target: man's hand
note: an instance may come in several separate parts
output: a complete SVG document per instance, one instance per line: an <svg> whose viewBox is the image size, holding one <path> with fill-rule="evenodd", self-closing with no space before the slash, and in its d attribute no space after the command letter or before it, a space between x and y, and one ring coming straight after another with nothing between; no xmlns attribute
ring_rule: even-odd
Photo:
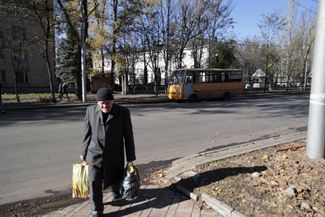
<svg viewBox="0 0 325 217"><path fill-rule="evenodd" d="M84 159L83 155L80 155L81 164L83 165L87 165L88 164L86 160Z"/></svg>

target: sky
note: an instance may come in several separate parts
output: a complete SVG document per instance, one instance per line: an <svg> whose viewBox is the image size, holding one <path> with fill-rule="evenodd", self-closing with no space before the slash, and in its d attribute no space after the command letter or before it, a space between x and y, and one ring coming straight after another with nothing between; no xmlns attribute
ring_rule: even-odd
<svg viewBox="0 0 325 217"><path fill-rule="evenodd" d="M260 36L260 31L257 25L261 23L262 19L261 14L268 15L274 12L279 12L286 16L287 14L288 0L233 0L233 9L232 16L235 22L233 32L239 39L252 38L256 35L256 36ZM304 13L309 16L317 14L318 0L292 0L295 5L296 5L298 13Z"/></svg>

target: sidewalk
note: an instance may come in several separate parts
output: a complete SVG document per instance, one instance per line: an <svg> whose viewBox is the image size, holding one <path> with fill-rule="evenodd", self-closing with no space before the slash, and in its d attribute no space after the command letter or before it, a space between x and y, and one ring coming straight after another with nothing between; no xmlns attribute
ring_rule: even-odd
<svg viewBox="0 0 325 217"><path fill-rule="evenodd" d="M112 197L111 193L104 193L104 203L105 207L104 212L106 217L114 217L124 216L133 217L158 217L162 216L171 217L208 217L212 216L223 217L243 217L243 215L221 201L212 198L205 194L201 195L196 195L178 184L182 179L186 179L200 175L189 172L194 166L214 161L264 148L302 139L306 137L306 132L289 131L278 137L265 139L258 141L233 146L221 147L219 149L191 155L174 161L171 167L166 171L166 175L163 179L168 183L174 183L169 187L160 187L156 185L146 185L141 187L138 197L135 201L129 202L122 200L116 201L112 201ZM50 213L43 216L44 217L75 216L89 216L90 209L89 204L89 200L79 204L70 206ZM198 201L199 197L211 208L209 209L204 206L200 207Z"/></svg>
<svg viewBox="0 0 325 217"><path fill-rule="evenodd" d="M130 202L123 200L112 201L112 194L108 193L104 194L104 217L122 217L120 216L129 217L162 217L160 216L172 217L222 217L213 210L205 208L201 210L196 201L191 200L179 193L165 188L160 188L154 185L146 185L141 188L139 192L138 197L136 200ZM63 216L68 217L72 216L85 217L90 216L90 210L89 199L84 202L64 208L42 216L45 217L58 217Z"/></svg>

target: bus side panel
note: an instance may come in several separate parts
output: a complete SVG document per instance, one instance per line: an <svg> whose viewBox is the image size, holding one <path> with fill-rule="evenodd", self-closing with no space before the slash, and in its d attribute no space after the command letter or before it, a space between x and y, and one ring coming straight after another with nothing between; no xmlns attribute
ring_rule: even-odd
<svg viewBox="0 0 325 217"><path fill-rule="evenodd" d="M193 85L193 92L197 97L197 99L205 99L209 98L210 93L212 89L210 88L212 88L211 84L207 83L198 83Z"/></svg>
<svg viewBox="0 0 325 217"><path fill-rule="evenodd" d="M193 89L198 99L202 99L215 98L223 97L226 92L230 93L232 95L230 96L235 96L243 94L244 88L243 83L241 82L230 82L228 83L201 83L193 85Z"/></svg>
<svg viewBox="0 0 325 217"><path fill-rule="evenodd" d="M219 83L219 87L217 88L219 93L217 97L223 97L225 93L229 92L231 96L235 96L242 95L244 90L244 84L241 82L231 82L229 83Z"/></svg>

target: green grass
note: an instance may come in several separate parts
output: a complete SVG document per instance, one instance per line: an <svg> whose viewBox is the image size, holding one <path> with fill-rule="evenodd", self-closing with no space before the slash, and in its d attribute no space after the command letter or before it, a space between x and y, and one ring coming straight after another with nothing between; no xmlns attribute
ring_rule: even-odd
<svg viewBox="0 0 325 217"><path fill-rule="evenodd" d="M52 98L51 93L20 93L19 96L20 102L33 102L37 103L42 102L50 102ZM17 102L16 97L16 95L14 94L3 93L2 95L2 99L4 103L10 103ZM56 98L58 95L59 94L56 94Z"/></svg>

